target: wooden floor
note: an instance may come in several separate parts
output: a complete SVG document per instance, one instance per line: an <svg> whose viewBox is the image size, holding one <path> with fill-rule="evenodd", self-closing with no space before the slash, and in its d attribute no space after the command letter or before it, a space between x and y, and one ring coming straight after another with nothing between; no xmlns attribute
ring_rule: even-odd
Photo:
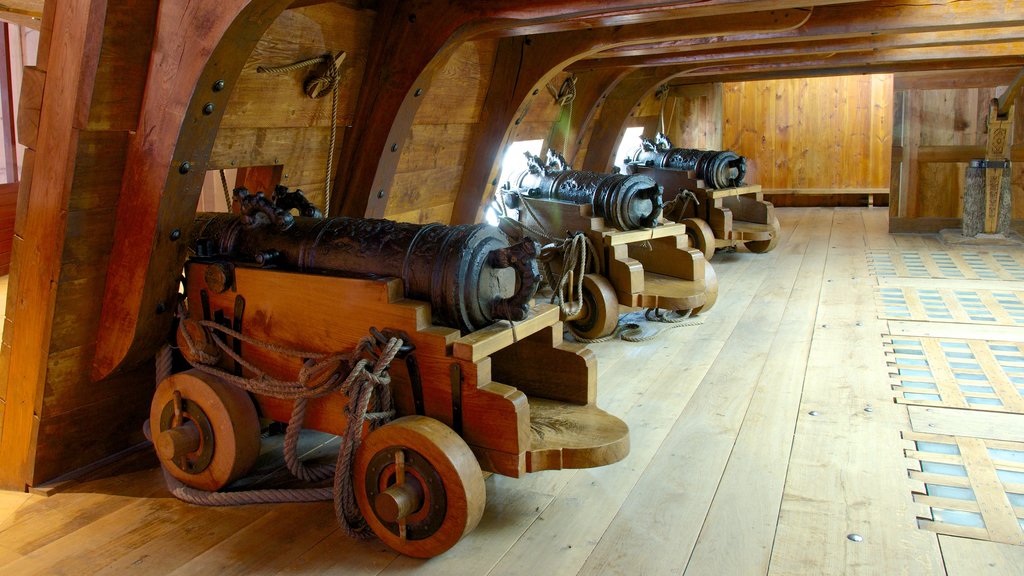
<svg viewBox="0 0 1024 576"><path fill-rule="evenodd" d="M950 248L933 236L888 236L885 209L779 209L784 238L769 254L721 253L713 261L722 288L718 302L699 326L675 329L644 344L613 342L593 345L599 357L599 405L629 422L633 450L624 462L600 469L538 473L522 479L488 478L486 513L479 527L447 554L426 562L397 556L376 541L352 542L339 531L328 503L205 509L182 504L168 495L155 468L126 472L76 485L49 497L0 492L0 574L402 574L698 574L721 575L792 574L1021 574L1024 547L1009 544L1021 524L1004 518L986 528L947 526L933 517L935 508L955 509L962 504L924 493L939 480L922 461L961 458L971 478L951 481L954 487L966 484L977 500L961 505L984 516L1024 510L1012 492L1016 485L991 469L978 478L978 445L1008 453L1024 449L1020 417L1010 406L1000 414L915 400L905 394L897 404L890 373L901 370L900 339L925 336L985 339L989 326L1000 339L1021 343L1024 328L1008 322L915 318L913 301L907 317L885 318L881 287L965 289L978 282L996 290L1024 289L1024 279L981 276L982 280L938 279L949 266L915 264L909 272L899 258L936 252L979 252L979 248ZM1001 247L997 251L1024 263L1024 249ZM939 457L925 455L926 446L953 446Z"/></svg>

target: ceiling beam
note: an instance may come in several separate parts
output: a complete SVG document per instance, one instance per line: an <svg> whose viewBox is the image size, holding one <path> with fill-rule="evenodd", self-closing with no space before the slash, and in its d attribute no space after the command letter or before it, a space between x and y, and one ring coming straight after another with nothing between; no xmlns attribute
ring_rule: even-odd
<svg viewBox="0 0 1024 576"><path fill-rule="evenodd" d="M905 64L912 65L921 69L956 69L960 63L1000 59L1004 62L1024 62L1024 42L1008 42L1003 44L947 47L913 48L871 51L805 59L780 61L769 59L755 59L735 62L719 66L700 66L684 70L678 76L689 78L701 78L705 81L721 81L717 77L767 72L775 70L809 70L858 67L872 72L884 73L894 70Z"/></svg>
<svg viewBox="0 0 1024 576"><path fill-rule="evenodd" d="M898 34L891 34L841 39L825 39L810 37L797 42L778 43L765 46L739 46L709 50L585 60L574 65L573 69L632 68L681 64L708 64L747 59L794 57L812 54L823 54L874 51L896 49L992 44L1019 41L1024 41L1024 26L1008 28Z"/></svg>
<svg viewBox="0 0 1024 576"><path fill-rule="evenodd" d="M1024 4L1018 0L972 0L968 2L953 0L930 1L912 0L898 3L878 1L844 5L818 6L805 24L792 30L729 36L724 35L680 40L665 40L642 45L614 48L589 57L602 58L662 54L740 46L761 46L813 39L819 40L853 38L877 35L1013 27L1024 25ZM1011 4L1019 6L1015 11L1006 8Z"/></svg>

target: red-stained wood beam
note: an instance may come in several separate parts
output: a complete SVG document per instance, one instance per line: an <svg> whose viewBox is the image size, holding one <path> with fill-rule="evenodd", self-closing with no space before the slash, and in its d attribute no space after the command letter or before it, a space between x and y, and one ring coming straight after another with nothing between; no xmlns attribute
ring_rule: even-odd
<svg viewBox="0 0 1024 576"><path fill-rule="evenodd" d="M740 82L791 78L835 76L839 75L929 72L960 72L978 69L1008 68L1017 69L1024 64L1024 56L1002 56L990 58L971 58L952 61L899 62L882 65L875 65L860 63L819 67L794 66L790 67L781 66L768 69L738 71L711 76L698 76L680 75L670 80L672 86L679 86L691 84L704 84L710 82Z"/></svg>
<svg viewBox="0 0 1024 576"><path fill-rule="evenodd" d="M549 19L533 23L524 22L517 25L494 29L479 33L479 37L506 37L518 35L531 35L578 30L588 30L600 28L711 16L727 18L749 12L762 12L772 10L807 9L819 6L825 6L863 2L863 0L699 0L688 2L679 2L676 8L664 7L644 9L623 10L591 15L577 13L570 18Z"/></svg>
<svg viewBox="0 0 1024 576"><path fill-rule="evenodd" d="M809 20L798 29L736 36L719 36L679 40L666 40L645 44L615 48L590 56L595 59L630 56L654 55L742 46L766 47L771 44L817 40L833 40L887 34L897 34L923 32L938 32L1012 27L1024 25L1024 9L1007 10L1009 3L1004 0L973 0L966 2L955 0L912 0L905 2L872 1L853 4L817 7ZM584 62L576 67L587 67Z"/></svg>
<svg viewBox="0 0 1024 576"><path fill-rule="evenodd" d="M167 336L173 319L177 296L177 278L185 258L187 234L193 220L212 145L231 92L246 59L271 23L290 4L291 0L266 0L258 3L245 0L223 0L219 2L161 2L155 44L138 129L129 146L108 273L102 315L103 329L97 343L92 377L99 380L121 366L152 357L158 344ZM207 103L213 104L212 114L203 113Z"/></svg>
<svg viewBox="0 0 1024 576"><path fill-rule="evenodd" d="M597 51L659 37L682 37L698 35L741 34L770 29L785 29L797 27L807 19L810 13L801 9L740 14L726 18L708 16L674 21L504 39L499 42L498 58L484 104L478 131L474 137L473 154L468 158L459 192L456 197L452 218L455 223L479 222L484 204L491 193L491 183L497 174L496 160L507 143L508 136L517 118L521 118L535 96L544 93L541 89L553 76L575 61Z"/></svg>
<svg viewBox="0 0 1024 576"><path fill-rule="evenodd" d="M737 61L717 66L699 66L691 68L678 76L692 83L695 78L702 82L715 81L722 76L735 76L745 74L769 73L776 70L795 71L858 67L884 73L895 69L902 63L926 69L932 65L936 69L956 69L961 61L991 61L1002 58L1009 62L1019 61L1024 63L1024 42L1008 42L1000 44L951 47L913 48L837 54L833 56L781 60L771 59L754 59Z"/></svg>
<svg viewBox="0 0 1024 576"><path fill-rule="evenodd" d="M62 250L67 224L67 213L79 134L87 123L102 38L106 0L71 2L50 21L54 41L49 49L49 59L39 62L47 71L36 149L45 152L46 169L24 183L30 187L18 226L24 233L16 265L27 272L18 275L17 296L6 314L17 322L7 328L14 332L6 337L13 351L8 366L4 416L0 433L0 488L23 490L33 472L33 455L38 433L38 411L42 401L57 285L60 276Z"/></svg>

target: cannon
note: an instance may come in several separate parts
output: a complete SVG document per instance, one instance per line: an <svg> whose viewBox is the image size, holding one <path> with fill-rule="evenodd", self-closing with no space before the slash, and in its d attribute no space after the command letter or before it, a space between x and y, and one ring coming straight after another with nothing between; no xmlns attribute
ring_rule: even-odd
<svg viewBox="0 0 1024 576"><path fill-rule="evenodd" d="M676 171L694 171L697 178L703 181L708 188L715 189L743 186L747 168L746 158L731 151L722 151L678 148L673 146L670 140L660 132L653 141L641 135L641 145L631 157L626 158L626 163L666 169Z"/></svg>
<svg viewBox="0 0 1024 576"><path fill-rule="evenodd" d="M500 189L500 200L509 214L504 220L510 229L545 242L540 256L553 291L553 301L559 301L563 319L579 341L600 339L614 332L618 323L620 306L675 310L694 315L710 309L717 297L717 278L700 251L693 249L686 225L661 221L661 186L646 176L580 172L569 169L561 155L549 150L546 165L540 165L540 158L527 154L531 166ZM608 203L620 205L630 199L633 207L620 210L617 214L645 214L624 224L621 217L609 216ZM634 226L642 219L643 227Z"/></svg>
<svg viewBox="0 0 1024 576"><path fill-rule="evenodd" d="M524 241L509 247L503 234L494 227L483 225L410 224L378 219L293 217L289 212L274 206L264 198L241 188L237 195L254 216L206 213L197 216L190 243L190 254L280 267L302 272L393 277L402 279L406 297L431 303L435 323L471 332L501 319L516 321L524 319L528 311L528 303L536 291L538 275L534 242Z"/></svg>
<svg viewBox="0 0 1024 576"><path fill-rule="evenodd" d="M503 192L503 202L510 208L518 208L521 197L550 199L580 205L591 205L596 216L602 217L612 226L621 230L657 227L662 208L662 198L661 189L656 182L645 176L600 173L572 170L561 155L549 149L546 163L542 164L540 158L526 152L528 168L508 183Z"/></svg>
<svg viewBox="0 0 1024 576"><path fill-rule="evenodd" d="M445 552L478 524L485 505L484 471L514 477L541 470L602 466L622 460L630 450L627 424L596 407L596 358L582 345L565 341L557 307L547 304L520 306L520 300L534 291L534 251L509 245L497 230L482 226L409 225L377 220L295 217L276 204L239 188L240 215L197 215L175 340L190 368L160 378L151 406L148 431L166 475L185 486L172 489L176 496L202 503L219 494L242 499L237 488L261 451L261 421L288 422L284 459L292 473L305 480L334 479L326 498L333 494L342 527L357 534L372 533L399 553L426 558ZM298 461L291 436L303 427L343 437L335 467L323 473Z"/></svg>
<svg viewBox="0 0 1024 576"><path fill-rule="evenodd" d="M667 220L686 224L693 243L710 260L717 248L733 248L742 243L750 252L761 253L772 250L777 244L780 232L780 226L771 203L764 201L760 185L744 184L747 168L746 159L730 151L709 151L675 148L665 135L659 133L653 141L641 135L641 145L626 161L626 174L647 176L663 187L665 200L664 215Z"/></svg>

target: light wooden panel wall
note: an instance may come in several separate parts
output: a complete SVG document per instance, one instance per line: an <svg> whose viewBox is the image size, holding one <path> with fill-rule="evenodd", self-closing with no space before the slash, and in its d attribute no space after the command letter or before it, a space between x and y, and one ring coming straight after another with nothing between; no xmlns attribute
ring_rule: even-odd
<svg viewBox="0 0 1024 576"><path fill-rule="evenodd" d="M936 231L941 228L958 227L961 214L965 171L970 158L984 158L988 137L985 128L990 100L1004 92L1004 86L950 86L939 77L932 82L919 81L903 84L895 97L894 145L892 160L894 179L890 214L896 225L895 230ZM1012 170L1013 219L1024 219L1024 133L1024 105L1018 104L1015 111L1012 159L1017 161ZM988 77L980 75L980 81Z"/></svg>
<svg viewBox="0 0 1024 576"><path fill-rule="evenodd" d="M449 222L474 132L479 121L493 67L497 44L497 40L482 40L463 43L452 55L449 60L435 75L415 118L410 136L404 145L388 197L385 218L416 223Z"/></svg>
<svg viewBox="0 0 1024 576"><path fill-rule="evenodd" d="M665 92L654 91L641 100L627 122L626 127L643 126L647 137L653 138L661 124L661 116L664 115L664 130L674 145L680 147L704 149L722 149L722 108L723 84L719 83L708 84L675 86L670 88Z"/></svg>
<svg viewBox="0 0 1024 576"><path fill-rule="evenodd" d="M764 190L827 191L859 189L887 189L889 185L889 162L891 153L892 75L870 75L791 79L725 84L723 92L723 147L748 157L748 181L761 184Z"/></svg>
<svg viewBox="0 0 1024 576"><path fill-rule="evenodd" d="M323 207L325 170L328 156L331 109L331 95L311 100L303 91L304 80L313 74L314 67L277 75L256 73L257 66L281 66L328 53L347 52L341 68L335 158L337 158L344 138L344 127L351 124L365 65L375 11L360 10L335 3L324 4L289 10L281 14L263 37L246 63L228 104L210 159L209 169L283 165L282 184L294 188L301 188L316 205ZM334 171L341 169L335 160Z"/></svg>

